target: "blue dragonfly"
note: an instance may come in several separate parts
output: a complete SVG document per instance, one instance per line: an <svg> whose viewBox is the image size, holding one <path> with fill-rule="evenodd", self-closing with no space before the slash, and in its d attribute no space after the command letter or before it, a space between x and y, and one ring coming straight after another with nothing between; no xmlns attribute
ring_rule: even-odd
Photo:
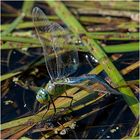
<svg viewBox="0 0 140 140"><path fill-rule="evenodd" d="M36 7L33 10L32 15L36 33L39 40L43 48L43 52L46 66L48 73L50 77L50 81L47 84L46 88L40 88L37 92L36 98L41 104L45 104L49 102L53 99L55 99L61 96L62 92L63 87L69 86L76 87L80 87L86 90L91 93L96 92L112 94L121 94L121 93L112 88L106 81L96 75L93 74L89 75L88 74L76 77L68 77L71 75L75 73L79 65L78 50L77 52L76 46L79 45L83 45L82 41L80 39L77 35L70 34L70 32L61 26L57 23L49 21L46 14L40 9L40 8ZM87 86L83 84L82 85L80 84L87 81L91 81L94 85L94 83L98 83L104 87L104 90L99 88L91 88L91 86ZM54 59L50 59L49 55L54 57ZM72 50L70 47L67 46L72 46ZM70 98L72 97L67 97Z"/></svg>

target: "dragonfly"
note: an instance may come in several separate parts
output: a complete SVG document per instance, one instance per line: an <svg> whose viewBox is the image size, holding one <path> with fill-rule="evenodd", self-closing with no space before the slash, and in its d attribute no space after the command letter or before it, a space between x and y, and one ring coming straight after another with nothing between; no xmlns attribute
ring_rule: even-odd
<svg viewBox="0 0 140 140"><path fill-rule="evenodd" d="M62 87L70 86L75 87L75 86L80 87L92 93L94 92L98 92L112 94L121 94L121 93L111 87L105 80L98 76L93 74L87 74L76 77L72 76L72 77L69 76L73 74L77 71L79 64L78 52L76 47L78 46L82 46L84 47L80 37L74 34L70 34L70 32L59 24L58 23L49 21L46 14L38 7L35 7L32 12L32 18L35 28L36 34L42 46L43 50L44 59L45 59L46 68L50 77L50 80L47 84L46 88L38 88L36 98L41 104L45 104L56 98L61 97L62 92L62 88L64 90L66 89ZM103 90L99 88L92 88L91 86L87 86L81 83L86 82L86 81L90 81L93 83L98 83L104 87L104 90ZM52 58L49 56L51 56L55 59L50 59ZM72 97L66 96L70 99Z"/></svg>

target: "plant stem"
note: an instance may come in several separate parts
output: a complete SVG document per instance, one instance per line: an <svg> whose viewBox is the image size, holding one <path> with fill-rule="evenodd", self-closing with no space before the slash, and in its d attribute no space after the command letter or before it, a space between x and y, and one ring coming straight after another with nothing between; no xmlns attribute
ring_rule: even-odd
<svg viewBox="0 0 140 140"><path fill-rule="evenodd" d="M118 1L120 2L116 1L105 1L101 0L103 1L83 1L83 3L80 1L68 1L64 3L69 7L74 8L78 8L76 9L81 8L90 8L92 5L93 9L95 6L95 8L104 9L110 9L123 10L132 11L130 10L135 11L139 11L138 3L133 1L126 1L128 2L124 1Z"/></svg>
<svg viewBox="0 0 140 140"><path fill-rule="evenodd" d="M4 31L3 30L2 35L6 35L13 31L16 27L22 20L24 16L24 14L22 14L16 18L10 25L8 29L7 27L7 30Z"/></svg>
<svg viewBox="0 0 140 140"><path fill-rule="evenodd" d="M40 43L37 39L24 37L18 37L14 36L16 37L12 36L1 36L1 40L6 41L16 42L25 43L34 44L38 44L39 46Z"/></svg>
<svg viewBox="0 0 140 140"><path fill-rule="evenodd" d="M24 0L22 7L22 12L26 15L31 15L31 11L33 6L35 2L36 1L32 1Z"/></svg>
<svg viewBox="0 0 140 140"><path fill-rule="evenodd" d="M124 44L114 45L110 45L103 47L102 47L105 52L108 53L119 53L128 52L139 51L139 43L127 43L129 44Z"/></svg>
<svg viewBox="0 0 140 140"><path fill-rule="evenodd" d="M5 11L10 13L14 14L13 13L17 16L19 14L18 10L13 7L10 5L2 1L1 3L1 7L3 10L7 10Z"/></svg>
<svg viewBox="0 0 140 140"><path fill-rule="evenodd" d="M10 41L24 43L26 44L21 45L23 44L20 44L19 46L19 44L9 43L8 42L1 46L1 49L9 49L18 48L16 49L23 48L32 48L41 47L41 46L40 42L36 39L32 38L19 37L7 36L2 36L1 40L5 41L9 41L12 42ZM122 52L120 53L127 52L138 51L139 49L139 43L137 42L135 43L122 44L118 45L110 45L103 47L102 47L105 52L108 53L117 53ZM86 52L90 51L85 47L83 47L76 45L78 46L71 46L67 45L69 46L65 46L67 50L67 47L72 49L76 47L77 49L77 50L85 52ZM33 45L31 45L29 46L30 43L31 44ZM49 41L48 44L49 46ZM28 43L27 45L28 42L29 44Z"/></svg>
<svg viewBox="0 0 140 140"><path fill-rule="evenodd" d="M121 70L121 72L124 76L125 75L132 71L140 66L140 61L138 61L129 66Z"/></svg>

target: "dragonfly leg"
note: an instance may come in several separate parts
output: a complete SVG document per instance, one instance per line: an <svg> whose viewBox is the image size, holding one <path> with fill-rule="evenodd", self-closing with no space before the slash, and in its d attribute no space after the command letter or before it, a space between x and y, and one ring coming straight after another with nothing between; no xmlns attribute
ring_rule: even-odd
<svg viewBox="0 0 140 140"><path fill-rule="evenodd" d="M45 113L42 117L42 121L43 120L46 114L49 110L50 106L50 101L47 107L47 109Z"/></svg>
<svg viewBox="0 0 140 140"><path fill-rule="evenodd" d="M51 95L48 96L50 96L50 100L52 104L54 109L54 113L52 117L52 119L53 119L56 113L56 109L53 99Z"/></svg>
<svg viewBox="0 0 140 140"><path fill-rule="evenodd" d="M71 109L72 105L73 100L74 100L72 96L68 96L67 91L66 93L66 89L65 91L66 97L71 99L70 106ZM62 97L62 96L61 95L61 97ZM65 96L64 95L64 97L65 97Z"/></svg>
<svg viewBox="0 0 140 140"><path fill-rule="evenodd" d="M65 90L64 94L65 93L67 97L68 95L66 91Z"/></svg>
<svg viewBox="0 0 140 140"><path fill-rule="evenodd" d="M59 96L58 98L57 96L57 100L59 98L67 98L71 99L70 106L70 110L72 107L72 103L74 99L72 98L74 97L68 96Z"/></svg>
<svg viewBox="0 0 140 140"><path fill-rule="evenodd" d="M50 106L50 101L47 107L47 109L45 113L42 117L42 121L43 120L46 114L49 110ZM41 132L41 135L46 139L45 135Z"/></svg>

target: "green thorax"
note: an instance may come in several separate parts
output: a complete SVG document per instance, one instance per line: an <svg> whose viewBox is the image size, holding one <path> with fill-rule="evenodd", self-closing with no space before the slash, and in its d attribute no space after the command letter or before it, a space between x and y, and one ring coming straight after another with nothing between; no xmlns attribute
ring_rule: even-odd
<svg viewBox="0 0 140 140"><path fill-rule="evenodd" d="M56 97L60 95L64 92L64 89L65 91L67 87L65 86L67 85L62 84L63 82L63 80L57 80L57 81L52 83L51 81L48 82L45 88L49 93L51 95Z"/></svg>

